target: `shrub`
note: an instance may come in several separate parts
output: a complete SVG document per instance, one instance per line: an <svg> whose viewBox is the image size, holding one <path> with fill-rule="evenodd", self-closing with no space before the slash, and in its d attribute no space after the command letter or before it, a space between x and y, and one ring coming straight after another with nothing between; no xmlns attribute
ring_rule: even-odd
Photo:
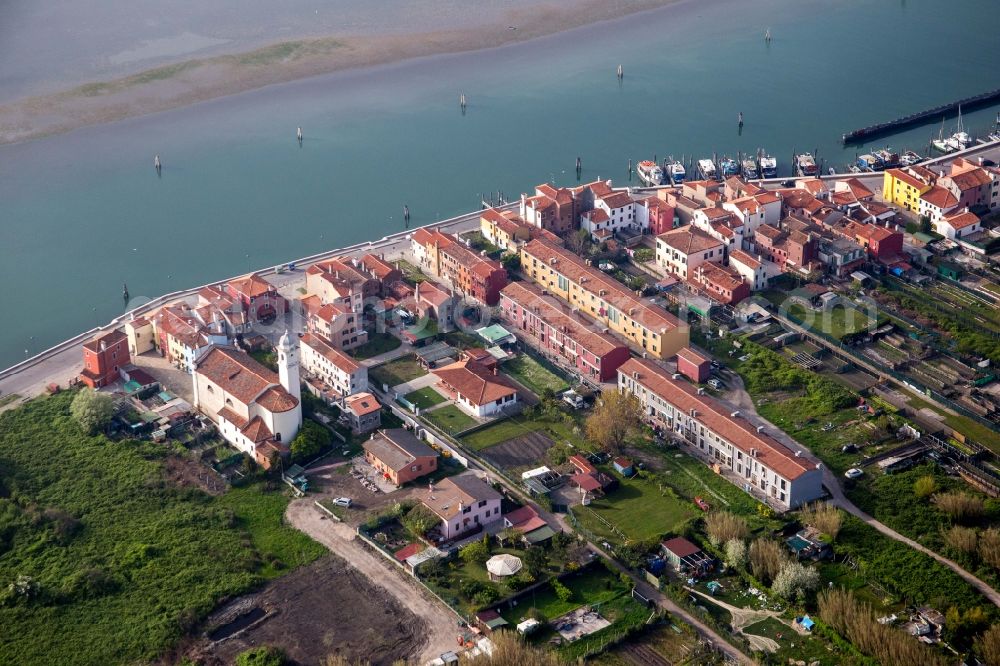
<svg viewBox="0 0 1000 666"><path fill-rule="evenodd" d="M974 553L977 549L977 534L974 529L955 525L943 533L943 537L947 545L957 551L964 553Z"/></svg>
<svg viewBox="0 0 1000 666"><path fill-rule="evenodd" d="M925 475L917 479L914 483L914 494L919 498L925 498L934 494L938 488L936 480L932 475Z"/></svg>
<svg viewBox="0 0 1000 666"><path fill-rule="evenodd" d="M238 655L235 662L236 666L282 666L287 662L284 653L280 650L276 648L268 646L262 646L249 649Z"/></svg>
<svg viewBox="0 0 1000 666"><path fill-rule="evenodd" d="M802 518L805 523L812 526L822 533L830 537L831 540L835 540L840 531L842 525L843 517L842 513L833 505L816 502L803 509L802 514Z"/></svg>
<svg viewBox="0 0 1000 666"><path fill-rule="evenodd" d="M787 559L783 546L777 542L769 539L756 539L749 548L749 558L754 576L768 584L772 582L781 570Z"/></svg>
<svg viewBox="0 0 1000 666"><path fill-rule="evenodd" d="M80 426L87 434L92 435L102 431L109 425L114 413L114 400L110 395L97 392L88 388L80 391L74 398L70 407L70 413Z"/></svg>
<svg viewBox="0 0 1000 666"><path fill-rule="evenodd" d="M975 650L977 655L981 661L989 666L994 666L1000 664L1000 624L995 624L985 631L975 642Z"/></svg>
<svg viewBox="0 0 1000 666"><path fill-rule="evenodd" d="M791 599L795 597L804 597L806 593L813 591L819 586L819 574L816 569L791 560L785 564L773 581L772 590L777 594L787 599Z"/></svg>
<svg viewBox="0 0 1000 666"><path fill-rule="evenodd" d="M1000 570L1000 529L994 528L989 528L981 533L979 537L979 554L982 560L989 565Z"/></svg>
<svg viewBox="0 0 1000 666"><path fill-rule="evenodd" d="M330 446L331 434L325 427L311 420L305 420L290 445L291 454L293 462L305 462L314 458Z"/></svg>
<svg viewBox="0 0 1000 666"><path fill-rule="evenodd" d="M488 542L488 537L484 536L482 540L471 543L464 547L459 551L459 555L466 563L473 563L481 565L485 563L490 558L490 550Z"/></svg>
<svg viewBox="0 0 1000 666"><path fill-rule="evenodd" d="M558 599L563 602L566 603L572 598L573 594L572 590L559 581L560 580L553 579L551 583L553 589Z"/></svg>
<svg viewBox="0 0 1000 666"><path fill-rule="evenodd" d="M729 539L725 545L725 562L730 568L741 569L745 567L747 563L748 553L747 547L744 541L740 539Z"/></svg>
<svg viewBox="0 0 1000 666"><path fill-rule="evenodd" d="M414 535L422 536L432 528L439 523L439 518L423 504L419 504L412 507L400 521L403 526Z"/></svg>
<svg viewBox="0 0 1000 666"><path fill-rule="evenodd" d="M705 516L706 531L710 541L715 547L733 540L742 540L746 538L749 532L746 520L726 511L713 511Z"/></svg>
<svg viewBox="0 0 1000 666"><path fill-rule="evenodd" d="M948 493L939 493L934 496L934 503L939 509L955 522L963 523L977 520L982 517L984 510L983 500L966 492L959 491Z"/></svg>

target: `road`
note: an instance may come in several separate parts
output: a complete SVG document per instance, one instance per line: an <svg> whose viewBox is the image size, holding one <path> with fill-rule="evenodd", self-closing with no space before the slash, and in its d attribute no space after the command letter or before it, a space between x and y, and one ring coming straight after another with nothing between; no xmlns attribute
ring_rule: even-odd
<svg viewBox="0 0 1000 666"><path fill-rule="evenodd" d="M456 638L460 632L458 625L459 617L421 587L419 583L381 556L373 553L360 542L353 528L346 524L327 518L313 503L312 499L300 499L290 503L285 516L291 524L345 560L367 577L373 584L382 587L404 607L413 613L425 623L425 642L418 657L418 663L425 663L456 647Z"/></svg>

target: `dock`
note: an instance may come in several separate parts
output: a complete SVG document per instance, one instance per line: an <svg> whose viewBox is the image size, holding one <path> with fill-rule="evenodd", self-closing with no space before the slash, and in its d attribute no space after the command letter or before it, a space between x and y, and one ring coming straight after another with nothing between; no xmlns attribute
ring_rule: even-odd
<svg viewBox="0 0 1000 666"><path fill-rule="evenodd" d="M962 99L957 101L886 122L851 131L842 135L842 140L844 144L863 141L910 126L932 121L935 121L942 116L957 111L961 106L969 110L990 104L1000 100L1000 88L974 96Z"/></svg>

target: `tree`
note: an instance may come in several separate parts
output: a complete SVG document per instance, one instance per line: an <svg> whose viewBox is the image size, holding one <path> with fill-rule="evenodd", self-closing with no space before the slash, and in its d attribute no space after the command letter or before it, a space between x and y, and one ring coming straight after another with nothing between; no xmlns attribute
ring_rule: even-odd
<svg viewBox="0 0 1000 666"><path fill-rule="evenodd" d="M742 540L746 538L749 532L746 520L727 511L718 510L710 513L705 516L706 531L710 541L715 547L733 540Z"/></svg>
<svg viewBox="0 0 1000 666"><path fill-rule="evenodd" d="M469 563L473 563L481 565L485 563L490 557L490 550L487 539L489 538L484 536L482 540L476 541L467 545L460 550L459 554L463 561Z"/></svg>
<svg viewBox="0 0 1000 666"><path fill-rule="evenodd" d="M429 530L439 523L439 518L432 511L422 504L418 504L411 508L401 520L402 525L413 534L419 536L426 534Z"/></svg>
<svg viewBox="0 0 1000 666"><path fill-rule="evenodd" d="M114 414L114 400L110 395L97 392L88 388L80 391L74 398L70 407L71 414L83 430L88 434L93 435L104 430L110 422Z"/></svg>
<svg viewBox="0 0 1000 666"><path fill-rule="evenodd" d="M931 496L936 492L938 488L936 480L933 475L926 475L918 478L914 483L914 493L917 497L922 499Z"/></svg>
<svg viewBox="0 0 1000 666"><path fill-rule="evenodd" d="M331 438L330 432L323 426L311 420L306 420L290 444L293 462L304 462L316 457L325 449L329 447Z"/></svg>
<svg viewBox="0 0 1000 666"><path fill-rule="evenodd" d="M725 563L731 568L740 569L744 568L747 562L748 553L746 543L741 539L730 539L725 544Z"/></svg>
<svg viewBox="0 0 1000 666"><path fill-rule="evenodd" d="M548 565L548 556L544 548L537 546L532 546L527 548L522 557L522 561L526 569L534 575L537 576L545 570Z"/></svg>
<svg viewBox="0 0 1000 666"><path fill-rule="evenodd" d="M611 391L604 394L596 407L586 421L586 436L608 450L619 451L626 440L638 433L643 414L641 404L633 394Z"/></svg>
<svg viewBox="0 0 1000 666"><path fill-rule="evenodd" d="M516 544L521 537L520 531L513 527L508 527L499 532L497 536L498 543L502 546L508 543Z"/></svg>
<svg viewBox="0 0 1000 666"><path fill-rule="evenodd" d="M504 268L509 274L519 272L521 265L520 255L514 251L503 255L500 261Z"/></svg>
<svg viewBox="0 0 1000 666"><path fill-rule="evenodd" d="M753 574L766 583L772 582L781 570L787 558L781 544L769 539L756 539L749 548L749 557Z"/></svg>
<svg viewBox="0 0 1000 666"><path fill-rule="evenodd" d="M245 651L238 655L235 661L236 666L284 666L286 659L284 653L277 648L269 646L259 646L261 647L252 648Z"/></svg>
<svg viewBox="0 0 1000 666"><path fill-rule="evenodd" d="M919 219L920 231L926 234L932 232L931 219L926 215L921 215Z"/></svg>
<svg viewBox="0 0 1000 666"><path fill-rule="evenodd" d="M568 602L572 598L573 594L572 590L570 589L557 579L552 579L551 585L558 599L564 603Z"/></svg>
<svg viewBox="0 0 1000 666"><path fill-rule="evenodd" d="M816 589L819 583L819 573L815 568L807 566L795 561L789 561L784 564L776 577L772 585L773 592L787 599L791 599L795 597L804 597L807 593Z"/></svg>
<svg viewBox="0 0 1000 666"><path fill-rule="evenodd" d="M979 519L984 514L984 504L982 499L965 492L960 491L948 493L939 493L933 496L934 502L938 509L947 515L954 521L960 523L972 522Z"/></svg>
<svg viewBox="0 0 1000 666"><path fill-rule="evenodd" d="M584 229L580 229L566 234L563 238L566 248L575 254L580 255L586 254L590 243L590 238L589 233Z"/></svg>

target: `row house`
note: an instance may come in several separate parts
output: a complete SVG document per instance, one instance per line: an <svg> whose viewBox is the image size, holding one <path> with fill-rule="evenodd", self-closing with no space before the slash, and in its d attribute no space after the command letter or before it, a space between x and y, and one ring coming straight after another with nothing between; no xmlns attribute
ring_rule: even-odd
<svg viewBox="0 0 1000 666"><path fill-rule="evenodd" d="M317 296L323 304L336 303L356 313L363 312L365 299L378 297L382 287L381 282L357 267L348 259L333 259L311 265L306 271L306 290L311 295Z"/></svg>
<svg viewBox="0 0 1000 666"><path fill-rule="evenodd" d="M694 269L687 279L688 283L694 286L702 293L717 302L729 305L735 305L749 296L751 292L749 285L744 282L741 274L732 268L718 264L704 262Z"/></svg>
<svg viewBox="0 0 1000 666"><path fill-rule="evenodd" d="M807 455L793 451L767 433L764 428L755 426L725 405L648 359L632 358L620 367L618 373L619 391L637 396L649 420L656 425L662 426L697 452L699 456L729 473L728 478L737 478L739 484L766 496L770 502L784 509L794 509L823 495L821 464Z"/></svg>
<svg viewBox="0 0 1000 666"><path fill-rule="evenodd" d="M759 255L755 258L746 252L738 249L729 253L729 267L740 275L751 291L758 291L767 288L769 277L768 263L764 260L763 255Z"/></svg>
<svg viewBox="0 0 1000 666"><path fill-rule="evenodd" d="M688 344L688 328L674 316L658 305L644 300L573 253L540 240L535 240L521 248L522 272L530 279L586 316L599 321L611 330L623 336L635 346L658 358L668 358Z"/></svg>
<svg viewBox="0 0 1000 666"><path fill-rule="evenodd" d="M863 203L873 201L874 197L874 193L870 190L857 178L847 178L849 179L835 181L833 190L830 194L830 201L836 207L842 210L847 211Z"/></svg>
<svg viewBox="0 0 1000 666"><path fill-rule="evenodd" d="M196 308L200 313L201 318L205 321L219 319L225 324L227 336L233 338L250 330L252 326L241 300L233 296L221 285L214 285L201 288L198 293Z"/></svg>
<svg viewBox="0 0 1000 666"><path fill-rule="evenodd" d="M662 234L656 237L655 261L659 267L685 280L691 272L704 262L721 264L725 257L725 244L697 228L686 226Z"/></svg>
<svg viewBox="0 0 1000 666"><path fill-rule="evenodd" d="M883 180L882 197L884 201L895 205L914 214L919 214L921 196L931 189L935 185L937 176L933 171L918 165L908 167L888 169L883 173Z"/></svg>
<svg viewBox="0 0 1000 666"><path fill-rule="evenodd" d="M574 366L581 376L596 382L614 381L617 368L630 357L629 349L610 335L593 330L593 323L588 323L564 311L565 306L554 299L547 299L543 293L535 287L516 282L507 285L501 293L500 307L503 318L520 334L531 339L532 344L546 353L555 355Z"/></svg>
<svg viewBox="0 0 1000 666"><path fill-rule="evenodd" d="M566 188L556 188L547 184L543 184L536 187L536 195L529 197L522 193L519 213L521 218L529 225L544 229L561 236L571 232L577 228L577 221L580 211L572 192Z"/></svg>
<svg viewBox="0 0 1000 666"><path fill-rule="evenodd" d="M948 174L939 178L936 184L947 189L957 200L956 207L988 210L996 207L998 202L997 194L1000 189L1000 171L993 169L987 169L967 160L959 158L952 163Z"/></svg>
<svg viewBox="0 0 1000 666"><path fill-rule="evenodd" d="M350 302L351 298L324 304L318 295L310 295L300 300L307 330L321 337L338 350L349 350L365 344L368 340L368 331L363 328L362 314L352 309Z"/></svg>
<svg viewBox="0 0 1000 666"><path fill-rule="evenodd" d="M782 198L773 192L762 192L755 195L738 198L725 202L721 207L734 215L744 230L743 232L748 241L752 241L753 235L757 228L762 224L777 224L782 216Z"/></svg>
<svg viewBox="0 0 1000 666"><path fill-rule="evenodd" d="M487 208L480 215L480 230L483 237L493 245L504 251L516 251L519 246L531 239L531 227L526 224L512 211L501 212L493 208Z"/></svg>
<svg viewBox="0 0 1000 666"><path fill-rule="evenodd" d="M948 189L939 185L935 185L920 196L918 211L919 215L927 217L933 226L936 226L946 214L950 213L958 208L958 198Z"/></svg>
<svg viewBox="0 0 1000 666"><path fill-rule="evenodd" d="M280 295L276 287L268 282L256 272L247 276L230 281L221 285L225 292L240 303L242 312L246 313L247 320L250 324L259 323L269 324L279 317L283 317L288 310L288 304L286 299Z"/></svg>
<svg viewBox="0 0 1000 666"><path fill-rule="evenodd" d="M763 188L751 183L749 183L738 176L730 176L723 182L723 196L726 201L733 201L740 198L758 195L767 192Z"/></svg>
<svg viewBox="0 0 1000 666"><path fill-rule="evenodd" d="M368 374L367 367L357 362L319 336L311 333L306 333L299 340L300 367L308 375L321 381L325 385L320 387L325 397L329 399L340 398L368 390Z"/></svg>
<svg viewBox="0 0 1000 666"><path fill-rule="evenodd" d="M807 232L796 229L786 230L783 222L781 228L768 225L763 225L756 230L754 246L757 254L776 265L779 271L784 272L806 268L817 259L817 243L813 235Z"/></svg>
<svg viewBox="0 0 1000 666"><path fill-rule="evenodd" d="M93 389L101 388L116 383L121 377L120 370L131 362L127 335L120 330L116 329L105 333L100 334L83 344L83 356L84 366L79 376L81 382Z"/></svg>
<svg viewBox="0 0 1000 666"><path fill-rule="evenodd" d="M376 255L368 253L357 259L351 261L357 268L366 273L379 283L378 295L386 296L393 285L403 280L403 273L397 266L385 260L383 256Z"/></svg>
<svg viewBox="0 0 1000 666"><path fill-rule="evenodd" d="M828 271L839 277L843 277L862 267L866 260L866 253L864 248L858 243L846 236L842 236L826 230L819 238L817 249L817 257L826 267Z"/></svg>
<svg viewBox="0 0 1000 666"><path fill-rule="evenodd" d="M903 256L903 234L898 231L874 224L859 224L852 221L851 226L853 237L867 252L870 257L882 263L891 263L900 260Z"/></svg>
<svg viewBox="0 0 1000 666"><path fill-rule="evenodd" d="M163 357L176 367L188 372L192 372L197 357L212 345L226 345L230 340L225 326L216 310L208 308L207 312L212 313L213 319L205 319L206 309L195 309L185 303L162 307L149 321L152 332L152 338ZM145 327L126 326L126 330L131 329L138 339L146 332Z"/></svg>
<svg viewBox="0 0 1000 666"><path fill-rule="evenodd" d="M674 208L665 201L657 196L651 196L635 202L636 223L644 232L655 236L666 232L676 227L678 222Z"/></svg>
<svg viewBox="0 0 1000 666"><path fill-rule="evenodd" d="M776 192L781 196L782 206L782 215L787 216L794 215L807 218L812 214L816 213L826 205L822 200L807 190L800 188L781 189Z"/></svg>
<svg viewBox="0 0 1000 666"><path fill-rule="evenodd" d="M507 272L499 262L471 250L452 236L436 230L418 229L411 237L414 254L426 272L450 282L453 287L461 292L489 305L496 305L499 299L499 292L508 282Z"/></svg>
<svg viewBox="0 0 1000 666"><path fill-rule="evenodd" d="M702 207L714 207L721 203L724 199L724 193L722 184L713 180L690 180L681 184L680 195L696 202Z"/></svg>
<svg viewBox="0 0 1000 666"><path fill-rule="evenodd" d="M415 285L413 298L417 316L421 319L428 319L437 322L438 331L444 334L455 329L455 309L457 300L450 291L430 281L423 281Z"/></svg>
<svg viewBox="0 0 1000 666"><path fill-rule="evenodd" d="M700 203L690 198L683 195L680 188L664 188L657 191L657 198L661 199L669 206L674 209L676 225L684 225L691 224L695 213L703 207Z"/></svg>
<svg viewBox="0 0 1000 666"><path fill-rule="evenodd" d="M732 212L721 207L699 209L693 216L692 225L722 242L728 249L743 248L744 234L744 228L741 219Z"/></svg>
<svg viewBox="0 0 1000 666"><path fill-rule="evenodd" d="M935 231L941 235L949 239L956 240L965 237L971 236L981 231L981 219L974 213L970 212L968 208L964 208L944 215L935 226Z"/></svg>
<svg viewBox="0 0 1000 666"><path fill-rule="evenodd" d="M636 221L635 203L627 192L614 192L607 195L599 197L595 200L593 211L601 211L607 216L608 229L612 235L623 230L638 232L642 231Z"/></svg>

